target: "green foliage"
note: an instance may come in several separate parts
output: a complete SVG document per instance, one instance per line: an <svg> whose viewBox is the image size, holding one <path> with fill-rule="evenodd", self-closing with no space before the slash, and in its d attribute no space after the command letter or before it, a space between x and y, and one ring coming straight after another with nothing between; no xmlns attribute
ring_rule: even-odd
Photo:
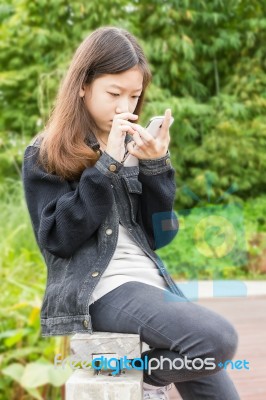
<svg viewBox="0 0 266 400"><path fill-rule="evenodd" d="M2 373L6 376L10 377L21 385L21 387L25 388L30 395L34 398L40 400L44 399L36 388L49 384L58 387L62 386L72 373L73 372L68 366L64 369L55 369L54 364L48 362L44 359L40 358L38 361L34 362L28 363L24 366L18 363L11 364L2 370Z"/></svg>
<svg viewBox="0 0 266 400"><path fill-rule="evenodd" d="M45 0L34 2L27 0L13 1L5 10L5 17L0 32L0 64L2 68L0 75L0 91L2 95L0 98L2 114L0 121L0 130L7 130L14 131L19 134L24 133L29 136L33 136L40 127L44 124L49 112L60 80L75 49L81 40L100 24L122 24L123 1L114 1L111 11L108 1L82 3L81 1L75 1L70 4L64 0L56 0L52 2Z"/></svg>
<svg viewBox="0 0 266 400"><path fill-rule="evenodd" d="M0 7L0 109L0 208L2 223L0 227L1 242L0 270L2 286L1 307L0 357L1 365L0 398L26 398L59 399L62 382L54 381L50 374L53 357L65 343L65 338L40 338L39 314L46 281L46 268L34 238L22 191L21 178L22 154L27 143L45 124L53 106L58 86L79 43L92 31L100 26L111 25L126 28L136 35L148 58L153 74L153 81L148 92L140 123L144 125L151 116L163 114L166 108L171 107L175 121L171 129L170 153L176 174L177 190L175 208L177 215L182 210L190 210L189 216L194 225L200 208L218 202L226 206L235 203L242 205L244 219L242 225L246 247L238 253L247 257L235 264L228 261L218 268L210 259L201 260L194 242L179 234L171 244L158 251L173 277L188 279L212 279L215 274L224 279L263 278L266 272L266 199L265 195L266 137L266 76L265 72L266 4L252 0L215 0L211 1L179 0L160 1L156 0L104 0L92 1L38 0L6 0ZM33 384L27 377L32 367L44 379ZM211 238L214 247L224 238L218 230Z"/></svg>
<svg viewBox="0 0 266 400"><path fill-rule="evenodd" d="M232 201L227 204L222 203L224 208L223 214L215 202L198 201L196 207L185 209L186 210L176 209L175 211L179 219L180 228L179 232L172 242L164 248L157 251L158 255L164 260L170 273L177 279L265 279L266 275L266 217L266 196L262 196L239 205L239 213L229 214L230 206L237 204ZM220 215L224 215L226 219L233 227L232 242L236 233L236 239L228 255L219 258L211 255L202 256L200 239L197 236L197 226L206 216L214 218ZM224 223L221 224L218 218L211 226L212 230L217 229L217 234L209 229L211 235L208 239L208 228L204 232L203 239L208 243L212 243L214 247L214 251L225 241L227 237L223 235L223 231ZM207 208L212 208L208 213L204 212ZM185 191L185 196L192 194L189 192Z"/></svg>
<svg viewBox="0 0 266 400"><path fill-rule="evenodd" d="M201 192L205 189L199 185L202 173L209 171L215 179L213 195L218 196L233 183L239 188L234 198L246 200L250 197L261 196L265 186L264 169L266 161L265 142L265 93L266 73L264 42L266 25L265 6L255 1L218 1L209 2L188 0L163 2L142 0L132 2L124 1L73 2L69 4L63 0L34 2L22 0L9 2L5 7L2 18L0 63L3 67L0 76L0 103L3 111L0 117L0 130L6 147L10 132L28 139L43 127L52 108L59 83L65 72L72 55L81 40L95 28L105 25L112 25L127 28L138 37L150 62L153 73L153 83L148 94L145 111L140 122L144 124L150 116L163 113L166 107L171 107L175 122L171 129L171 154L177 174L177 184L182 186L184 181L192 190ZM14 170L8 156L1 156L2 169L3 173ZM176 207L193 205L190 200L177 196Z"/></svg>
<svg viewBox="0 0 266 400"><path fill-rule="evenodd" d="M1 295L0 304L0 373L1 377L0 392L0 399L12 398L11 389L17 393L17 398L22 398L23 394L28 393L32 398L43 399L42 393L46 392L51 394L52 398L59 400L61 388L70 373L70 370L54 372L53 361L55 354L67 352L63 348L67 342L66 338L55 337L44 339L40 337L40 309L46 281L46 268L37 246L31 227L31 223L27 213L22 188L21 180L2 177L0 189L0 210L2 221L0 228L0 254ZM42 381L36 379L36 374L41 377ZM32 370L36 371L34 376Z"/></svg>

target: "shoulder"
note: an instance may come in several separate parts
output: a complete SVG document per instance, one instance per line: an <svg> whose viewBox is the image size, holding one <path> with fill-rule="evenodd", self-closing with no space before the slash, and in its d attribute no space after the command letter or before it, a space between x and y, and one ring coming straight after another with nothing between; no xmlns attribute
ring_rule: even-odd
<svg viewBox="0 0 266 400"><path fill-rule="evenodd" d="M23 180L33 180L35 185L37 181L48 182L66 182L65 179L53 173L48 172L44 164L42 159L40 159L40 151L41 143L44 137L45 133L46 132L42 131L35 135L35 137L30 140L24 150L24 154L22 164L22 174Z"/></svg>
<svg viewBox="0 0 266 400"><path fill-rule="evenodd" d="M29 174L30 172L31 174L37 172L46 173L39 161L39 155L41 143L43 139L44 135L44 132L40 132L34 136L28 143L24 150L24 153L22 167L23 175L25 176Z"/></svg>
<svg viewBox="0 0 266 400"><path fill-rule="evenodd" d="M43 140L44 134L43 132L40 132L37 134L29 141L24 149L24 163L33 158L38 158L38 156L42 140Z"/></svg>
<svg viewBox="0 0 266 400"><path fill-rule="evenodd" d="M41 132L39 133L32 138L30 142L29 142L27 147L31 146L36 147L40 147L42 141L44 136L44 132Z"/></svg>

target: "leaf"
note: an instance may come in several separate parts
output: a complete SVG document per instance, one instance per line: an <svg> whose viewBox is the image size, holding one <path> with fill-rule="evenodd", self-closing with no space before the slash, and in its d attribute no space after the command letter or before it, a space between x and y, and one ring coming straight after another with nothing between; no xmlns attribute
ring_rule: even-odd
<svg viewBox="0 0 266 400"><path fill-rule="evenodd" d="M26 391L33 397L38 400L43 400L43 398L38 391L39 390L37 390L33 388L26 388Z"/></svg>
<svg viewBox="0 0 266 400"><path fill-rule="evenodd" d="M32 362L26 365L23 375L21 378L21 385L26 388L35 388L46 384L50 384L54 386L62 386L73 372L73 370L67 365L65 369L61 368L55 368L54 364L43 361L35 361L37 362Z"/></svg>
<svg viewBox="0 0 266 400"><path fill-rule="evenodd" d="M12 359L20 359L30 355L31 356L38 353L43 353L43 349L42 348L30 347L22 347L24 348L20 348L12 350L9 349L9 350L3 353L1 353L2 358L2 362L6 364Z"/></svg>
<svg viewBox="0 0 266 400"><path fill-rule="evenodd" d="M40 308L41 307L34 307L32 310L32 311L29 317L29 325L32 326L37 322L39 322Z"/></svg>
<svg viewBox="0 0 266 400"><path fill-rule="evenodd" d="M17 330L17 333L11 337L7 338L4 342L5 346L7 347L11 347L15 344L21 341L21 339L25 336L29 334L30 330L31 329L25 328L23 329L21 329Z"/></svg>
<svg viewBox="0 0 266 400"><path fill-rule="evenodd" d="M25 368L24 366L18 363L14 363L2 370L2 373L7 376L11 378L22 386L21 381ZM27 391L30 394L35 398L38 400L43 400L43 399L39 392L34 388L28 388L24 387Z"/></svg>
<svg viewBox="0 0 266 400"><path fill-rule="evenodd" d="M12 306L7 308L7 311L11 311L16 310L30 306L30 303L28 302L23 301L25 302L20 302L16 304L15 304Z"/></svg>
<svg viewBox="0 0 266 400"><path fill-rule="evenodd" d="M17 382L20 383L21 378L24 372L25 367L22 365L18 363L14 363L12 364L1 370L1 371L4 375L8 376Z"/></svg>

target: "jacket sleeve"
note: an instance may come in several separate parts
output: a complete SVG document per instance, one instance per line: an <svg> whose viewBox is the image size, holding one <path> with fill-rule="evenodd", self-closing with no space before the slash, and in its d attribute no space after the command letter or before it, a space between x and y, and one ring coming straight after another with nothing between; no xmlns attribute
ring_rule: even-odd
<svg viewBox="0 0 266 400"><path fill-rule="evenodd" d="M173 208L176 189L175 176L175 171L171 164L169 150L166 155L160 158L149 160L139 160L139 179L142 184L142 194L140 197L140 201L138 210L137 221L143 230L152 250L158 249L166 245L171 242L178 232L178 221Z"/></svg>
<svg viewBox="0 0 266 400"><path fill-rule="evenodd" d="M75 190L68 180L61 181L57 175L49 174L38 165L37 166L38 147L34 146L28 146L25 151L22 169L22 174L25 198L37 242L40 248L46 249L54 255L64 258L70 257L85 241L89 240L106 217L113 203L113 197L110 178L111 173L108 169L109 162L113 164L117 161L104 152L100 158L93 167L89 167L84 170L75 188ZM121 168L121 164L117 163L117 168Z"/></svg>

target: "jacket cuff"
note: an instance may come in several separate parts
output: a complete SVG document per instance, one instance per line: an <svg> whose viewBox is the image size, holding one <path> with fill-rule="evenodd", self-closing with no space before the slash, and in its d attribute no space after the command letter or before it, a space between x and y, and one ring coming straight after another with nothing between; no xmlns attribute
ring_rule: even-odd
<svg viewBox="0 0 266 400"><path fill-rule="evenodd" d="M148 160L140 159L139 162L139 172L144 174L147 175L156 175L169 170L173 169L170 158L170 152L168 149L167 152L165 156L159 158L153 159L146 159Z"/></svg>
<svg viewBox="0 0 266 400"><path fill-rule="evenodd" d="M110 177L113 176L114 173L118 173L123 166L123 164L119 162L107 153L104 151L100 157L95 164L94 167L104 174Z"/></svg>

